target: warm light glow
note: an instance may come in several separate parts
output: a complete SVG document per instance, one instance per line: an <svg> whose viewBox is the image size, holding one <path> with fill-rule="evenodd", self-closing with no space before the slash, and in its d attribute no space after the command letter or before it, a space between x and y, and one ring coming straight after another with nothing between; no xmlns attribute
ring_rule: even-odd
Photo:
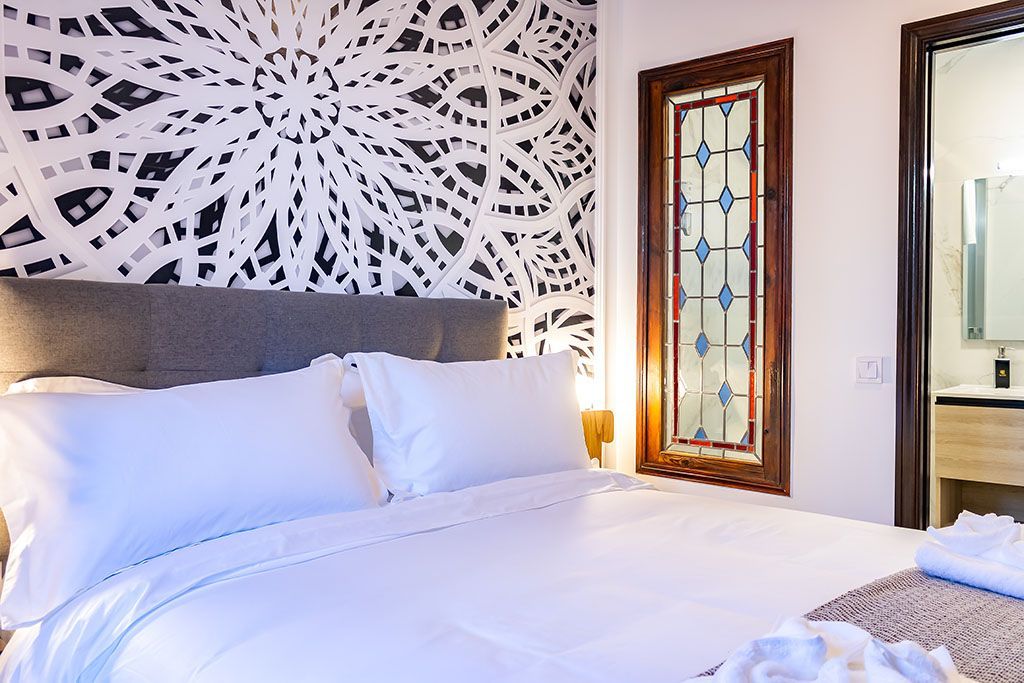
<svg viewBox="0 0 1024 683"><path fill-rule="evenodd" d="M593 408L596 400L596 387L593 378L582 374L577 374L576 379L576 388L578 400L581 410L588 410Z"/></svg>

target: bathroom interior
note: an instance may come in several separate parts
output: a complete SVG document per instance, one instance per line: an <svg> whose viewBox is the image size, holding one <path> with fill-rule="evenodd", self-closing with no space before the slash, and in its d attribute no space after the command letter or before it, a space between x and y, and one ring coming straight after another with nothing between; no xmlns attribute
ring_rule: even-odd
<svg viewBox="0 0 1024 683"><path fill-rule="evenodd" d="M1024 522L1024 117L1024 34L992 37L952 46L934 55L932 67L931 133L932 139L930 369L931 410L930 523L936 526L950 523L961 509L1010 515Z"/></svg>

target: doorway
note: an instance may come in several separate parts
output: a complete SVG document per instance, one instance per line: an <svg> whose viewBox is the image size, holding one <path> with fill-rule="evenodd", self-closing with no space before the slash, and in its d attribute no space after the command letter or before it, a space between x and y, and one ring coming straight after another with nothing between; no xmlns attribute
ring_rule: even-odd
<svg viewBox="0 0 1024 683"><path fill-rule="evenodd" d="M897 378L896 524L914 528L950 523L961 509L1024 516L1024 354L1018 358L1010 347L1024 348L1024 117L1024 8L1024 2L1015 0L903 26L902 57L900 167L900 262Z"/></svg>

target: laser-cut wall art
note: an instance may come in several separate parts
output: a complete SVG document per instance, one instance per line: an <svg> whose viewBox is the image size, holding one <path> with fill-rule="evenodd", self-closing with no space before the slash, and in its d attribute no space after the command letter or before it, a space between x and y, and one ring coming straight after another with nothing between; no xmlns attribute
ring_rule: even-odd
<svg viewBox="0 0 1024 683"><path fill-rule="evenodd" d="M220 0L8 0L2 22L5 101L0 107L0 275L53 277L420 296L502 298L512 306L511 351L520 354L574 346L591 363L594 337L595 96L596 0Z"/></svg>

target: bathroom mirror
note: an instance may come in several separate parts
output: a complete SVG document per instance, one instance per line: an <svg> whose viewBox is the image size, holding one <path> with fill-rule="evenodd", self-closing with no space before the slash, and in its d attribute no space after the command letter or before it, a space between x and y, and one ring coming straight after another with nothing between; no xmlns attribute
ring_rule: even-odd
<svg viewBox="0 0 1024 683"><path fill-rule="evenodd" d="M1009 341L1024 340L1024 176L1010 175L968 180L963 184L962 321L964 339Z"/></svg>

